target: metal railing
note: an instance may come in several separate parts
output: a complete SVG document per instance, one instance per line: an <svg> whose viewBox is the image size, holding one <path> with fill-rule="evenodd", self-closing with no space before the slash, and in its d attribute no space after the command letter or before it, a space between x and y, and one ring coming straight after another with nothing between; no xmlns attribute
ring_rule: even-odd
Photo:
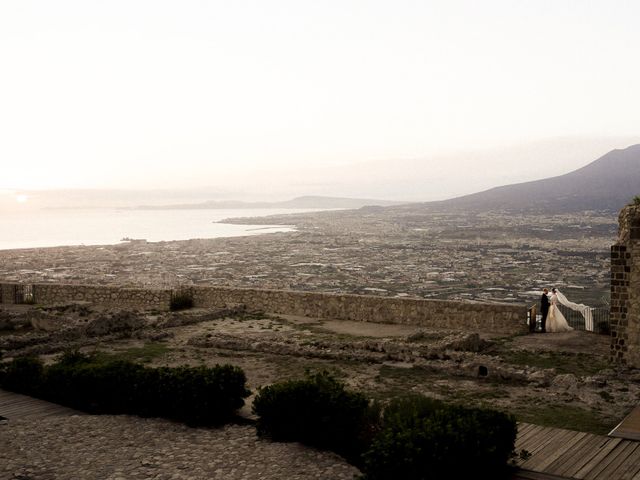
<svg viewBox="0 0 640 480"><path fill-rule="evenodd" d="M0 286L0 303L7 301L11 304L33 304L35 299L33 285L27 284L23 284L19 285L8 285Z"/></svg>
<svg viewBox="0 0 640 480"><path fill-rule="evenodd" d="M595 333L606 334L610 334L610 307L608 305L602 306L592 307L593 324ZM581 313L570 309L562 305L557 305L565 317L569 325L576 330L586 330L584 318Z"/></svg>
<svg viewBox="0 0 640 480"><path fill-rule="evenodd" d="M610 335L610 309L609 305L600 305L591 309L593 320L594 333ZM572 310L562 305L558 305L562 313L565 317L569 325L576 330L586 331L584 318L580 312ZM539 313L537 305L533 305L528 309L527 320L529 322L531 318L536 318L537 324L536 330L539 330L541 316Z"/></svg>

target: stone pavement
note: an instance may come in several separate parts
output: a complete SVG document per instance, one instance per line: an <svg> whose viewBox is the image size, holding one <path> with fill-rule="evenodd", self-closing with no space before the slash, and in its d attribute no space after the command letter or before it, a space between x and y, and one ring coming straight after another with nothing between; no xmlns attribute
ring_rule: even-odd
<svg viewBox="0 0 640 480"><path fill-rule="evenodd" d="M152 479L164 480L245 479L285 479L289 480L318 479L352 480L360 472L333 453L319 451L294 443L277 443L259 440L252 426L230 425L215 429L194 428L162 419L148 419L126 416L54 416L38 419L19 419L0 423L0 480L107 480Z"/></svg>

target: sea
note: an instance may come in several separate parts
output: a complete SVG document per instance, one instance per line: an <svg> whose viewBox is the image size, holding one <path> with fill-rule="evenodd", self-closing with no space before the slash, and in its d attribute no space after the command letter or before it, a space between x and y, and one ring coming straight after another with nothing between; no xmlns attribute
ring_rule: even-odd
<svg viewBox="0 0 640 480"><path fill-rule="evenodd" d="M226 218L239 217L263 217L269 215L318 211L314 209L198 209L149 210L112 208L114 209L47 209L16 212L0 212L0 250L65 246L118 244L127 239L144 239L151 242L178 240L245 236L279 232L287 232L295 230L292 225L236 225L217 222Z"/></svg>

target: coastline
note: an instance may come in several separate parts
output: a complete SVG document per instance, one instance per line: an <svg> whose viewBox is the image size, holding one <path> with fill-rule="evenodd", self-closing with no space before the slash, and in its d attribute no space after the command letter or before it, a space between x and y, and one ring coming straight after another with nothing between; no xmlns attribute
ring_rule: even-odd
<svg viewBox="0 0 640 480"><path fill-rule="evenodd" d="M591 217L586 220L593 228L577 232L572 228L560 228L576 220L572 217L530 215L516 218L507 215L479 216L464 212L446 215L422 214L399 215L394 211L365 216L357 210L291 216L285 220L296 226L294 231L264 234L265 230L255 230L253 235L159 242L130 242L112 245L0 251L0 279L9 283L33 283L50 282L171 288L190 285L214 285L235 287L436 299L494 301L498 298L508 303L534 303L537 296L530 293L549 284L565 290L573 285L571 300L593 306L601 305L609 290L609 246L612 241L610 220ZM548 233L540 234L540 228L553 230ZM281 222L273 217L268 222ZM460 230L459 225L470 226Z"/></svg>
<svg viewBox="0 0 640 480"><path fill-rule="evenodd" d="M228 210L213 212L202 210L174 210L170 211L154 210L130 210L118 209L98 210L76 209L59 211L41 210L5 214L0 217L0 251L41 249L46 248L91 246L95 247L121 244L123 238L143 240L149 243L248 236L295 231L295 225L278 223L234 224L223 220L229 217L244 217L259 218L288 213L281 210ZM296 210L290 213L304 213Z"/></svg>

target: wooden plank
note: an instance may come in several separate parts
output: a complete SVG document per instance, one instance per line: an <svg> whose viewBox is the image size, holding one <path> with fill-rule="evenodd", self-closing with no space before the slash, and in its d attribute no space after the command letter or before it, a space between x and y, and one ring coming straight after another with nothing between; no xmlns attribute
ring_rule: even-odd
<svg viewBox="0 0 640 480"><path fill-rule="evenodd" d="M531 458L521 466L525 468L536 471L544 471L543 465L546 464L546 460L551 456L555 455L559 450L562 455L566 452L566 447L567 443L577 436L579 432L575 432L567 430L559 430L558 434L553 436L549 441L545 443L543 447L536 450Z"/></svg>
<svg viewBox="0 0 640 480"><path fill-rule="evenodd" d="M562 458L566 458L572 454L576 445L588 435L583 432L575 432L576 434L566 439L562 445L553 452L550 452L542 461L537 464L535 469L536 471L547 472L550 466L555 462Z"/></svg>
<svg viewBox="0 0 640 480"><path fill-rule="evenodd" d="M527 431L531 430L531 429L536 426L534 424L526 423L518 423L517 426L518 430L517 433L518 437L520 437L524 435Z"/></svg>
<svg viewBox="0 0 640 480"><path fill-rule="evenodd" d="M605 439L600 436L591 434L587 434L580 443L573 447L573 451L571 455L563 458L561 462L559 461L549 467L547 471L557 475L570 477L589 461L591 457L597 453L607 439Z"/></svg>
<svg viewBox="0 0 640 480"><path fill-rule="evenodd" d="M635 450L633 454L628 457L625 462L625 468L619 472L619 480L631 480L640 470L640 447Z"/></svg>
<svg viewBox="0 0 640 480"><path fill-rule="evenodd" d="M529 443L529 452L533 455L544 448L548 444L566 433L566 431L561 429L552 429L546 427L539 431L536 435Z"/></svg>
<svg viewBox="0 0 640 480"><path fill-rule="evenodd" d="M583 478L587 480L591 480L597 478L606 469L620 457L623 455L628 445L627 441L622 440L608 455L603 458L596 464L593 467L589 472L585 474Z"/></svg>
<svg viewBox="0 0 640 480"><path fill-rule="evenodd" d="M525 450L532 454L532 450L534 446L534 443L538 445L540 441L539 437L530 437L528 441L520 444L516 444L516 448L519 450Z"/></svg>
<svg viewBox="0 0 640 480"><path fill-rule="evenodd" d="M42 407L39 405L17 405L17 406L5 409L0 410L5 416L8 414L15 414L19 412L28 412L34 410L42 410Z"/></svg>
<svg viewBox="0 0 640 480"><path fill-rule="evenodd" d="M16 397L14 398L5 400L5 401L0 402L0 408L1 408L24 405L27 404L36 403L38 403L33 401L33 399L26 398L22 397Z"/></svg>
<svg viewBox="0 0 640 480"><path fill-rule="evenodd" d="M529 450L532 446L532 442L537 437L539 433L543 431L544 427L539 426L535 426L526 432L523 436L516 439L516 448L521 449L525 449Z"/></svg>
<svg viewBox="0 0 640 480"><path fill-rule="evenodd" d="M518 424L518 433L517 437L519 438L523 438L530 434L533 431L537 429L542 428L541 426L533 424ZM521 425L525 426L521 428Z"/></svg>
<svg viewBox="0 0 640 480"><path fill-rule="evenodd" d="M1 399L0 400L0 405L14 405L26 403L30 401L33 401L34 399L27 397L23 395L16 394L11 396L6 396Z"/></svg>
<svg viewBox="0 0 640 480"><path fill-rule="evenodd" d="M621 450L611 462L599 471L599 469L595 469L585 478L588 480L599 478L610 480L616 480L615 473L633 452L637 447L637 443L633 442L625 442L623 447L618 449Z"/></svg>
<svg viewBox="0 0 640 480"><path fill-rule="evenodd" d="M77 411L57 404L11 392L0 390L0 415L10 420L12 419L30 417L40 417L56 415L66 415L81 414Z"/></svg>
<svg viewBox="0 0 640 480"><path fill-rule="evenodd" d="M46 413L39 409L32 409L28 410L17 410L4 413L1 415L10 420L19 418L23 418L29 416L38 415L42 415Z"/></svg>
<svg viewBox="0 0 640 480"><path fill-rule="evenodd" d="M518 424L517 426L517 430L516 443L520 438L524 438L527 433L531 431L534 427L534 425L530 424Z"/></svg>
<svg viewBox="0 0 640 480"><path fill-rule="evenodd" d="M546 429L541 432L539 436L531 442L531 448L528 450L531 456L528 460L520 464L521 467L529 470L533 470L537 471L536 464L542 461L545 450L549 445L555 442L566 434L566 431L558 429L549 433L549 429Z"/></svg>
<svg viewBox="0 0 640 480"><path fill-rule="evenodd" d="M520 445L520 448L526 444L530 444L532 439L545 429L545 427L535 425L526 431L522 436L518 436L516 440L516 445Z"/></svg>
<svg viewBox="0 0 640 480"><path fill-rule="evenodd" d="M608 467L601 472L598 477L601 478L610 478L613 480L619 480L624 474L624 473L629 466L629 461L633 456L638 447L638 443L635 442L626 444L624 450L614 461L610 463Z"/></svg>
<svg viewBox="0 0 640 480"><path fill-rule="evenodd" d="M578 470L578 471L571 475L571 478L581 479L585 478L587 474L608 456L622 441L622 439L616 438L611 439L603 438L603 442L598 451L582 466Z"/></svg>
<svg viewBox="0 0 640 480"><path fill-rule="evenodd" d="M564 477L560 477L544 473L522 470L518 470L513 476L510 480L569 480Z"/></svg>
<svg viewBox="0 0 640 480"><path fill-rule="evenodd" d="M44 408L45 409L35 406L34 407L15 409L0 412L0 415L8 419L18 418L26 416L37 415L68 415L77 414L80 412L75 412L71 410L48 409Z"/></svg>
<svg viewBox="0 0 640 480"><path fill-rule="evenodd" d="M528 429L524 434L518 436L517 441L518 442L523 442L530 441L532 437L536 436L538 433L542 431L546 427L535 425L533 427Z"/></svg>
<svg viewBox="0 0 640 480"><path fill-rule="evenodd" d="M634 440L640 440L640 406L636 406L609 434L610 436Z"/></svg>
<svg viewBox="0 0 640 480"><path fill-rule="evenodd" d="M31 399L33 400L28 400L22 401L0 406L1 409L7 409L26 408L30 407L35 406L42 408L50 408L65 409L66 407L39 400L35 400Z"/></svg>
<svg viewBox="0 0 640 480"><path fill-rule="evenodd" d="M49 403L38 399L27 397L20 395L21 396L16 395L15 397L11 398L4 398L0 405L5 406L21 405L26 404L45 403Z"/></svg>
<svg viewBox="0 0 640 480"><path fill-rule="evenodd" d="M9 412L13 413L22 411L43 410L46 408L41 405L35 404L25 404L27 403L19 405L12 406L12 407L0 410L0 411L5 412Z"/></svg>
<svg viewBox="0 0 640 480"><path fill-rule="evenodd" d="M571 478L591 480L640 480L640 443L619 438L611 438L588 433L526 424L520 425L516 442L516 449L530 451L531 457L526 461L519 461L521 478Z"/></svg>

